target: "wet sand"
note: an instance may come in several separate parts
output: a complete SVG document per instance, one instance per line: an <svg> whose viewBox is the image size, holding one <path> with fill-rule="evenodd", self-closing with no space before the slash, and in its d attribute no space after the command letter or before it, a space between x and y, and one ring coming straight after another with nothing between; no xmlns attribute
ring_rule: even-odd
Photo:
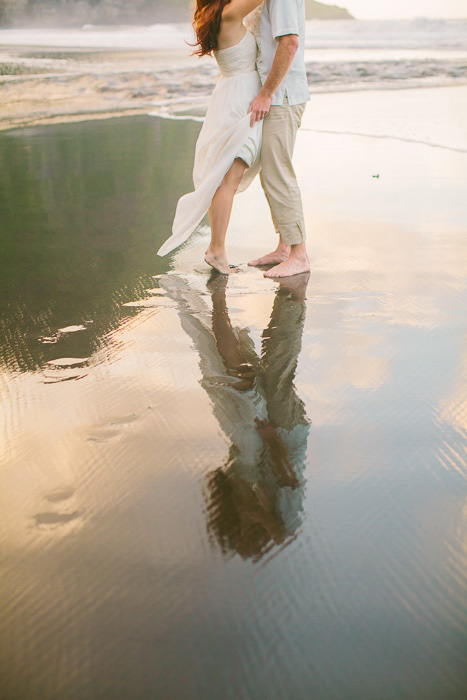
<svg viewBox="0 0 467 700"><path fill-rule="evenodd" d="M39 47L12 47L0 45L0 91L1 97L0 130L37 125L80 121L91 118L99 119L122 115L145 114L155 109L164 110L169 104L174 110L179 105L189 105L200 100L206 101L215 81L216 71L210 60L194 61L186 50L160 50L118 51Z"/></svg>
<svg viewBox="0 0 467 700"><path fill-rule="evenodd" d="M298 139L296 166L304 197L312 271L310 277L276 283L245 264L275 241L259 182L237 198L229 236L230 257L242 270L227 281L212 279L202 259L207 233L203 228L181 249L163 260L155 252L169 233L176 200L190 187L192 152L200 124L141 116L10 131L0 136L0 160L13 165L0 171L2 324L1 329L2 622L1 673L6 698L292 698L462 698L464 686L463 442L465 438L465 267L462 256L466 219L467 157L460 124L439 123L463 97L462 87L436 90L314 96ZM360 110L361 135L351 133Z"/></svg>

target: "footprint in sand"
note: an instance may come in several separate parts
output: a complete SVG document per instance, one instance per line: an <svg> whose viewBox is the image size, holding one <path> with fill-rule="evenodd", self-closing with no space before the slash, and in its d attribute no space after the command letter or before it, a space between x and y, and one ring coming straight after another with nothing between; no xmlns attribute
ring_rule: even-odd
<svg viewBox="0 0 467 700"><path fill-rule="evenodd" d="M98 426L89 433L87 439L88 441L99 442L105 442L121 434L121 430L113 428L113 426L122 426L130 424L136 421L139 417L136 413L133 413L122 416L116 416L100 426Z"/></svg>
<svg viewBox="0 0 467 700"><path fill-rule="evenodd" d="M75 520L81 516L81 512L72 509L68 503L68 512L55 512L47 510L40 512L33 516L36 527L43 529L53 529L67 524ZM62 486L54 489L43 494L43 499L51 504L63 504L63 507L66 508L65 502L70 500L74 495L75 491L73 487L69 486Z"/></svg>
<svg viewBox="0 0 467 700"><path fill-rule="evenodd" d="M107 424L108 425L122 425L134 422L138 419L138 415L136 413L132 413L127 415L119 417L116 417L110 420Z"/></svg>
<svg viewBox="0 0 467 700"><path fill-rule="evenodd" d="M63 513L45 512L39 513L33 516L37 527L47 526L50 527L58 527L70 522L74 520L80 516L80 512L76 511L69 513Z"/></svg>
<svg viewBox="0 0 467 700"><path fill-rule="evenodd" d="M88 434L87 441L96 442L106 442L111 439L117 437L121 432L117 430L111 430L104 428L97 428Z"/></svg>
<svg viewBox="0 0 467 700"><path fill-rule="evenodd" d="M64 501L70 499L74 494L74 489L70 487L61 487L63 488L58 488L44 494L44 498L49 502L54 503Z"/></svg>

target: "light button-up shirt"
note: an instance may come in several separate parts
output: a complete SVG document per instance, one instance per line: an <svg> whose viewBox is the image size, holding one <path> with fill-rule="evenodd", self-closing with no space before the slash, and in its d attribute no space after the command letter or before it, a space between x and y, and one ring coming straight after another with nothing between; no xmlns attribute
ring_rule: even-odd
<svg viewBox="0 0 467 700"><path fill-rule="evenodd" d="M289 70L278 89L272 97L271 105L282 105L287 95L289 106L306 103L310 99L310 95L306 73L304 56L305 50L305 0L266 0L255 32L259 49L257 67L262 83L264 84L270 72L278 45L278 41L281 36L292 34L299 35L299 47Z"/></svg>

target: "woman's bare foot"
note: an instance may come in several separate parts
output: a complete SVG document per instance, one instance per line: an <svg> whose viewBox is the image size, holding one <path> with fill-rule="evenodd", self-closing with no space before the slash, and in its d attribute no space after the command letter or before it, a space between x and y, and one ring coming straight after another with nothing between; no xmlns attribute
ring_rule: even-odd
<svg viewBox="0 0 467 700"><path fill-rule="evenodd" d="M282 244L279 244L275 251L274 251L248 263L249 266L258 266L269 265L273 264L276 265L288 259L291 250L290 246L286 246Z"/></svg>
<svg viewBox="0 0 467 700"><path fill-rule="evenodd" d="M205 253L205 262L218 272L226 275L240 271L235 267L230 267L226 257L225 253L214 253L208 248Z"/></svg>
<svg viewBox="0 0 467 700"><path fill-rule="evenodd" d="M288 259L275 266L271 269L264 273L264 277L272 278L281 277L285 277L299 274L310 271L310 264L308 256L300 256L291 254Z"/></svg>

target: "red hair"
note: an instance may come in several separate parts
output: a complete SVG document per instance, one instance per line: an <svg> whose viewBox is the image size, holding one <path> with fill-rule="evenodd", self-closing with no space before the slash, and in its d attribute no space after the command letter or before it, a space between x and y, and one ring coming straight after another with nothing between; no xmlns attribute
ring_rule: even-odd
<svg viewBox="0 0 467 700"><path fill-rule="evenodd" d="M194 15L193 27L196 35L197 43L194 45L198 48L192 53L199 56L210 55L212 51L217 49L218 43L218 36L224 7L232 1L230 0L196 0L196 5Z"/></svg>

